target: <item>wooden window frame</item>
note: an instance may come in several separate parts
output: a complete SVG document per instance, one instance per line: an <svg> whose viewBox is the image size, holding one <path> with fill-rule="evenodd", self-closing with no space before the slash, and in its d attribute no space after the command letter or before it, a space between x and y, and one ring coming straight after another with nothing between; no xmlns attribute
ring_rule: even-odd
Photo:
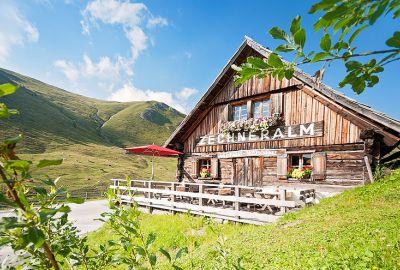
<svg viewBox="0 0 400 270"><path fill-rule="evenodd" d="M260 102L261 104L261 117L258 118L267 117L271 117L272 115L272 110L271 105L272 107L272 102L270 96L271 95L268 95L261 98L253 99L251 99L252 104L251 107L251 117L255 118L255 106L256 102ZM265 116L263 115L263 111L264 101L269 101L268 106L269 106L268 111L269 111L269 115Z"/></svg>
<svg viewBox="0 0 400 270"><path fill-rule="evenodd" d="M268 117L272 116L272 104L271 95L269 94L263 94L265 95L255 98L242 99L239 101L230 102L229 105L230 109L229 110L230 112L228 116L229 121L236 121L234 118L234 108L237 107L247 106L246 110L247 114L247 115L246 119L241 118L237 120L245 120L250 118L254 118L254 106L256 102L262 102L263 106L263 102L268 100L269 102L268 107L269 105L269 115L267 116L262 116L264 117ZM240 116L242 115L241 112L243 110L240 110Z"/></svg>
<svg viewBox="0 0 400 270"><path fill-rule="evenodd" d="M288 163L290 168L297 168L302 169L303 167L304 166L312 166L312 154L311 152L309 153L292 153L288 154ZM299 163L298 167L294 167L292 164L292 157L295 156L299 156ZM310 158L310 164L308 165L304 165L304 159L304 155L310 155L309 160Z"/></svg>
<svg viewBox="0 0 400 270"><path fill-rule="evenodd" d="M249 113L247 103L246 101L242 102L232 103L230 104L231 108L231 121L236 121L245 120L249 119ZM235 107L244 107L242 106L246 106L246 118L244 119L241 118L242 114L242 110L241 108L239 112L240 118L235 120Z"/></svg>

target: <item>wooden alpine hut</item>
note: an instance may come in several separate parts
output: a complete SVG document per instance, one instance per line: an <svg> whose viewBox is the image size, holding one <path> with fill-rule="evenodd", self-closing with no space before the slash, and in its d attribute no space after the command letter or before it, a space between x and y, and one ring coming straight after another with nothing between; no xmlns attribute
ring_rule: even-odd
<svg viewBox="0 0 400 270"><path fill-rule="evenodd" d="M267 58L271 51L247 37L201 99L166 142L164 146L185 153L179 157L177 175L179 181L223 183L236 185L260 187L293 182L299 183L350 186L360 185L372 181L371 167L380 162L381 158L398 146L400 138L400 122L367 106L345 96L300 70L296 70L293 79L280 81L274 77L268 77L261 79L253 78L240 86L235 86L234 79L235 71L231 68L232 64L241 65L250 55ZM293 172L305 172L300 179Z"/></svg>

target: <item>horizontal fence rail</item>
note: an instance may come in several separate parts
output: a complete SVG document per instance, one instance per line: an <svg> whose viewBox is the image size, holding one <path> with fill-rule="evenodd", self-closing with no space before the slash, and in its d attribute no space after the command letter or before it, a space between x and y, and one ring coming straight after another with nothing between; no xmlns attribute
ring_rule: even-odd
<svg viewBox="0 0 400 270"><path fill-rule="evenodd" d="M110 188L114 190L122 203L130 204L135 202L140 206L148 207L151 212L154 209L169 210L175 212L189 212L193 214L207 216L229 220L246 223L259 224L276 221L281 214L291 210L305 205L305 198L310 202L315 195L314 190L304 190L298 191L300 200L296 200L290 199L292 191L275 187L263 188L234 185L183 182L171 182L159 181L137 180L111 179L111 183Z"/></svg>

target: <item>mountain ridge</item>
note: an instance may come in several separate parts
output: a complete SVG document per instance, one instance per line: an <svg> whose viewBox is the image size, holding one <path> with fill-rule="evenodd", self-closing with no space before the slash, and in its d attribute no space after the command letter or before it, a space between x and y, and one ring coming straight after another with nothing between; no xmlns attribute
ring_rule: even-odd
<svg viewBox="0 0 400 270"><path fill-rule="evenodd" d="M0 68L0 83L12 83L20 86L15 94L2 98L2 102L6 103L9 107L18 109L20 114L5 122L0 124L0 130L8 136L13 136L17 133L22 133L26 135L21 151L28 153L40 153L48 149L56 148L62 145L68 145L78 143L91 143L122 147L151 143L162 144L169 135L184 118L183 114L163 103L154 101L139 101L127 102L105 101L73 93L38 80L15 72Z"/></svg>

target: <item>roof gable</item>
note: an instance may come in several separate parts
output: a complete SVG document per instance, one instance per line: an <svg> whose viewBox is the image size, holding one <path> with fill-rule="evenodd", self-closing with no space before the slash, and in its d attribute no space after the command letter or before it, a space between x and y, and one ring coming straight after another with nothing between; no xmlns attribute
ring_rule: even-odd
<svg viewBox="0 0 400 270"><path fill-rule="evenodd" d="M234 70L231 68L232 64L239 64L245 61L247 57L254 53L258 53L262 57L268 58L269 54L273 52L246 36L245 35L244 41L221 71L209 88L192 110L185 118L170 137L165 143L165 147L176 142L178 137L185 133L187 127L191 127L194 122L199 119L197 117L200 113L205 111L218 91L234 73ZM360 103L355 100L349 98L323 83L317 83L313 77L299 69L296 67L294 75L296 78L312 88L313 90L326 97L331 101L359 114L372 121L382 126L381 127L397 137L400 137L400 123L397 119L392 118L385 114L374 110L367 105Z"/></svg>

